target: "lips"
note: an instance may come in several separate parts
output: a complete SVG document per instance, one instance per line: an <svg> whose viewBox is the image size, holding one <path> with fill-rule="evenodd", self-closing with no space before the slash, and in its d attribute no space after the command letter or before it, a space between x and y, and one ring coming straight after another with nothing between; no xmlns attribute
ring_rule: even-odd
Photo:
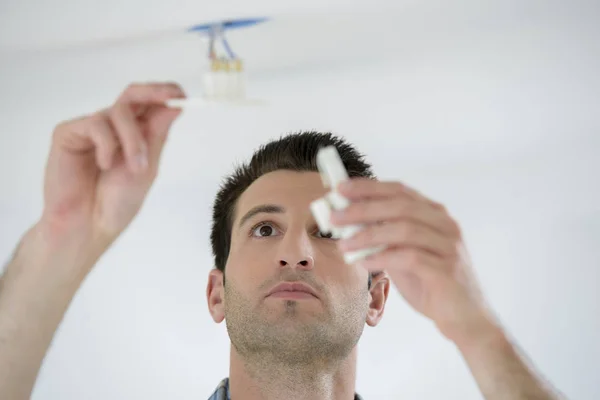
<svg viewBox="0 0 600 400"><path fill-rule="evenodd" d="M305 284L297 282L285 282L277 285L268 292L267 297L279 292L299 292L306 293L318 298L316 291L309 286Z"/></svg>

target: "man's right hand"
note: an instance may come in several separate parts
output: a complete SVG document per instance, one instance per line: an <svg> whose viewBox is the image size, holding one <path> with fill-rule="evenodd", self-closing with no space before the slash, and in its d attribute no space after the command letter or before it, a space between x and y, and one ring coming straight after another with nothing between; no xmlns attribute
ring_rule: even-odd
<svg viewBox="0 0 600 400"><path fill-rule="evenodd" d="M44 209L40 224L51 230L53 240L59 240L64 237L76 235L81 238L96 240L109 244L128 226L138 212L157 174L160 156L170 127L181 111L165 107L165 101L172 98L185 98L183 90L177 84L131 84L118 98L112 106L88 116L68 121L58 125L54 133L46 170L44 193Z"/></svg>

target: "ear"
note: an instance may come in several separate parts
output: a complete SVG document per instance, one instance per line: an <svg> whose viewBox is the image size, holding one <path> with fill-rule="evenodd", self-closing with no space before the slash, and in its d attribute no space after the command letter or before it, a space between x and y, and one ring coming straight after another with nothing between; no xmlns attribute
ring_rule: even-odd
<svg viewBox="0 0 600 400"><path fill-rule="evenodd" d="M369 291L370 295L370 302L366 322L369 326L373 327L377 325L383 316L385 306L388 296L390 285L390 280L388 274L384 271L372 276L372 283Z"/></svg>
<svg viewBox="0 0 600 400"><path fill-rule="evenodd" d="M206 292L209 311L213 319L216 323L220 323L225 319L224 308L224 290L223 279L224 277L223 272L217 269L212 269L209 274Z"/></svg>

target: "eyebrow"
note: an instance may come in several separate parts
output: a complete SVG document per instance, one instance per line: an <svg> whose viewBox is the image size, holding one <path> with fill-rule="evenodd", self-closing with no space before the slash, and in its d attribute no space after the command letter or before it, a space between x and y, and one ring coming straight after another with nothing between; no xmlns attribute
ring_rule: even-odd
<svg viewBox="0 0 600 400"><path fill-rule="evenodd" d="M281 206L276 205L272 204L265 204L259 205L254 207L247 212L240 220L238 227L242 226L250 219L256 215L262 213L267 213L271 214L276 213L284 213L286 209Z"/></svg>

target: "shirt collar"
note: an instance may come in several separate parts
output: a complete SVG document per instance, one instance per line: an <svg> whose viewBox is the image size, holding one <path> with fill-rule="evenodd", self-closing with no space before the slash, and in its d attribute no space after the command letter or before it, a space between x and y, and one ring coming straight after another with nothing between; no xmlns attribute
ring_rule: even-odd
<svg viewBox="0 0 600 400"><path fill-rule="evenodd" d="M231 400L229 389L229 378L224 378L219 384L214 392L208 400ZM364 400L361 396L356 393L355 394L354 400Z"/></svg>

